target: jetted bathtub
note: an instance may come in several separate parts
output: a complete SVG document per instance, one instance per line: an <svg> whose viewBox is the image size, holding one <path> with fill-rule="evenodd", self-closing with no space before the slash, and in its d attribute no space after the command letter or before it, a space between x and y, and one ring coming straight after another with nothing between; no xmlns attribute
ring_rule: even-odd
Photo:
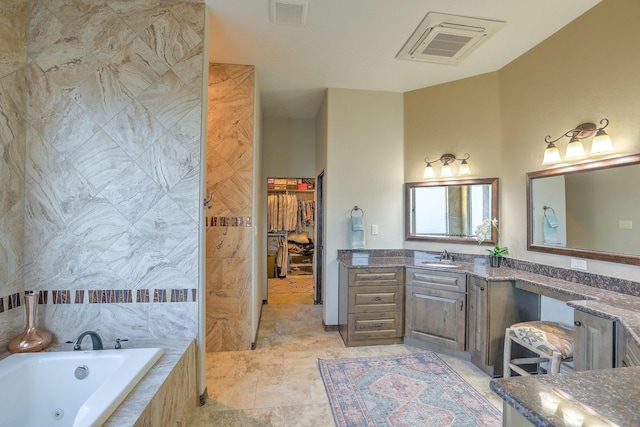
<svg viewBox="0 0 640 427"><path fill-rule="evenodd" d="M0 412L0 427L44 427L48 426L71 427L99 426L104 423L147 372L164 353L160 348L138 348L114 350L50 352L14 354L0 361L0 400L2 408Z"/></svg>

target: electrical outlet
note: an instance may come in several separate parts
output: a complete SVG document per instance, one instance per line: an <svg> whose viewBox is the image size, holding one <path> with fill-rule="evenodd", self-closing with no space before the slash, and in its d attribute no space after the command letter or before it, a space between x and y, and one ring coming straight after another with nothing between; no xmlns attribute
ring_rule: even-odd
<svg viewBox="0 0 640 427"><path fill-rule="evenodd" d="M587 261L585 260L575 259L571 259L571 268L582 270L587 270Z"/></svg>
<svg viewBox="0 0 640 427"><path fill-rule="evenodd" d="M378 235L379 231L378 229L378 225L377 224L375 225L371 225L371 234L374 235Z"/></svg>

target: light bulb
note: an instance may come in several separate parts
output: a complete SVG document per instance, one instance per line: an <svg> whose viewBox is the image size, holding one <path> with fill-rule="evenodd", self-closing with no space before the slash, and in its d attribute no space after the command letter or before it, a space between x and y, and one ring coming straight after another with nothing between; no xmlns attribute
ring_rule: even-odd
<svg viewBox="0 0 640 427"><path fill-rule="evenodd" d="M579 159L587 157L585 153L583 143L577 139L572 138L569 143L567 147L565 159Z"/></svg>
<svg viewBox="0 0 640 427"><path fill-rule="evenodd" d="M561 157L559 151L554 143L550 143L545 150L542 165L552 164L561 162Z"/></svg>
<svg viewBox="0 0 640 427"><path fill-rule="evenodd" d="M614 149L611 138L609 136L604 130L600 129L597 133L592 142L591 150L590 154L599 154L606 153L614 151Z"/></svg>
<svg viewBox="0 0 640 427"><path fill-rule="evenodd" d="M470 175L471 173L470 168L466 160L463 159L459 168L458 176L463 176Z"/></svg>
<svg viewBox="0 0 640 427"><path fill-rule="evenodd" d="M452 176L452 172L451 167L448 163L446 163L442 166L441 173L441 177L450 177Z"/></svg>
<svg viewBox="0 0 640 427"><path fill-rule="evenodd" d="M427 164L425 167L423 175L423 178L431 178L435 177L435 174L433 166L432 167L431 163L427 163Z"/></svg>

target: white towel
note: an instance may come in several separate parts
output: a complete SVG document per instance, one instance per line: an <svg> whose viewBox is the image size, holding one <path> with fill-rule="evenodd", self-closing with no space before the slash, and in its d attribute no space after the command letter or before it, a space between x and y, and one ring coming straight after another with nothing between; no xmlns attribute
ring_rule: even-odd
<svg viewBox="0 0 640 427"><path fill-rule="evenodd" d="M359 216L355 217L351 216L351 249L365 249L365 229L364 224L363 217Z"/></svg>
<svg viewBox="0 0 640 427"><path fill-rule="evenodd" d="M551 245L558 245L562 244L558 241L557 231L558 225L558 218L554 215L546 215L543 222L543 226L544 244Z"/></svg>

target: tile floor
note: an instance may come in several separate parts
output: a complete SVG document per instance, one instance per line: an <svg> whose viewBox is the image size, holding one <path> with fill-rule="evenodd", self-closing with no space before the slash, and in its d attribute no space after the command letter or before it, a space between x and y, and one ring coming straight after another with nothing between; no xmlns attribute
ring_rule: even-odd
<svg viewBox="0 0 640 427"><path fill-rule="evenodd" d="M282 289L283 280L291 282L293 293L270 293L268 305L264 305L255 350L207 353L207 385L209 398L205 406L196 408L191 415L188 426L273 426L294 427L314 426L329 427L335 425L317 363L318 358L346 358L419 352L424 350L404 345L390 345L345 348L338 332L325 332L322 326L322 306L314 306L312 290L300 293L300 285L290 275L287 279L270 279L269 289ZM501 411L502 401L489 389L489 377L469 362L441 354L441 358Z"/></svg>

